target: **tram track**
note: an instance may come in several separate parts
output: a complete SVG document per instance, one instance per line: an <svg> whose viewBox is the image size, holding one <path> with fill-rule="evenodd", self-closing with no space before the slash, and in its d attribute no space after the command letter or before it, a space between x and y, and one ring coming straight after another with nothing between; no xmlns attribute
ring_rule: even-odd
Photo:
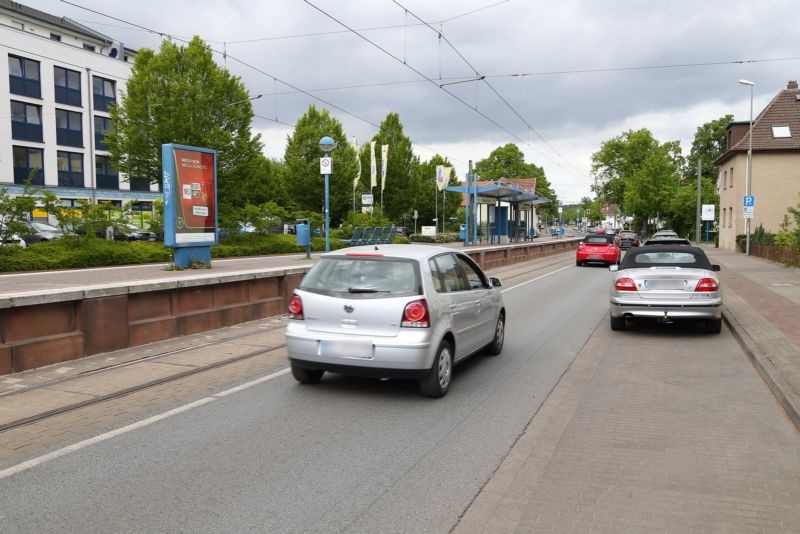
<svg viewBox="0 0 800 534"><path fill-rule="evenodd" d="M251 351L229 358L182 371L106 394L56 408L0 425L0 434L53 417L106 402L206 372L218 369L285 348L284 343ZM157 362L163 358L190 351L209 348L263 334L284 328L284 322L277 322L271 327L227 337L204 343L173 349L86 371L74 375L27 387L22 389L0 393L0 400L38 390L55 387L123 368L134 367L140 364ZM488 273L494 276L499 276L505 281L529 277L537 273L566 265L572 262L571 254L567 259L554 256L493 269Z"/></svg>

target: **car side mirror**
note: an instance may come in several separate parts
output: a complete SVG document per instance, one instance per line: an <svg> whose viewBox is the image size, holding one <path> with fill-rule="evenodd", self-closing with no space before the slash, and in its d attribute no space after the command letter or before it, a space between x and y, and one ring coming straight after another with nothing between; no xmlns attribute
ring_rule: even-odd
<svg viewBox="0 0 800 534"><path fill-rule="evenodd" d="M491 277L490 280L493 288L494 287L500 287L503 285L502 284L499 278L495 277Z"/></svg>
<svg viewBox="0 0 800 534"><path fill-rule="evenodd" d="M619 265L617 264L611 264L613 265L609 265L609 271L613 272L617 272L619 269Z"/></svg>
<svg viewBox="0 0 800 534"><path fill-rule="evenodd" d="M712 267L711 270L717 272L721 270L721 269L720 265L717 265L715 264L710 267Z"/></svg>

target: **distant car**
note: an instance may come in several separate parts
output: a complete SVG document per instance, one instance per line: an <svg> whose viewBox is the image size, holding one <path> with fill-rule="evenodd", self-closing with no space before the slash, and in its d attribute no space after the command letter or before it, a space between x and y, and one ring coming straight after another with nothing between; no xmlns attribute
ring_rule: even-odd
<svg viewBox="0 0 800 534"><path fill-rule="evenodd" d="M499 279L488 277L468 255L445 247L421 245L390 245L345 248L323 255L305 276L288 303L289 319L285 332L286 346L293 376L304 385L318 382L326 371L372 377L417 379L422 394L436 398L444 396L450 387L454 365L479 352L498 355L503 348L506 316Z"/></svg>
<svg viewBox="0 0 800 534"><path fill-rule="evenodd" d="M592 233L600 235L604 235L606 234L606 230L603 228L596 228Z"/></svg>
<svg viewBox="0 0 800 534"><path fill-rule="evenodd" d="M670 237L660 236L658 237L654 237L645 241L644 244L646 246L661 245L684 245L689 246L691 245L691 241L687 239L678 237Z"/></svg>
<svg viewBox="0 0 800 534"><path fill-rule="evenodd" d="M627 231L623 231L616 235L616 241L619 247L624 250L633 247L639 246L639 239L636 233Z"/></svg>
<svg viewBox="0 0 800 534"><path fill-rule="evenodd" d="M652 238L664 237L677 238L679 237L677 233L673 230L668 229L664 229L658 231L653 234Z"/></svg>
<svg viewBox="0 0 800 534"><path fill-rule="evenodd" d="M26 248L26 241L16 234L10 236L1 240L0 241L0 245L7 246L18 246L22 248Z"/></svg>
<svg viewBox="0 0 800 534"><path fill-rule="evenodd" d="M601 262L609 265L619 263L621 255L621 250L615 241L615 237L602 234L589 234L580 243L576 251L576 265L581 266L591 262Z"/></svg>
<svg viewBox="0 0 800 534"><path fill-rule="evenodd" d="M26 223L26 229L21 236L27 244L31 244L41 242L48 242L63 237L64 233L61 229L57 227L43 222L34 221Z"/></svg>
<svg viewBox="0 0 800 534"><path fill-rule="evenodd" d="M721 332L722 316L722 291L717 273L721 268L717 265L712 265L702 249L683 245L641 246L628 251L619 266L611 265L610 270L615 273L612 281L610 295L610 326L612 330L625 330L626 320L650 318L666 322L687 319L704 320L707 332L716 333Z"/></svg>
<svg viewBox="0 0 800 534"><path fill-rule="evenodd" d="M140 228L133 224L122 224L117 228L121 231L115 234L115 238L120 240L135 241L156 241L157 237L156 233Z"/></svg>
<svg viewBox="0 0 800 534"><path fill-rule="evenodd" d="M402 237L406 237L412 234L413 232L412 230L406 227L397 227L397 235Z"/></svg>

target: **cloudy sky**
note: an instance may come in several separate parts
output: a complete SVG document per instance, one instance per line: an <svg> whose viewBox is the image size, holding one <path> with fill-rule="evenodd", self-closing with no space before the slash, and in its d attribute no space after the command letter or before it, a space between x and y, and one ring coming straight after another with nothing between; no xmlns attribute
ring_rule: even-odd
<svg viewBox="0 0 800 534"><path fill-rule="evenodd" d="M697 126L730 113L744 122L749 119L750 91L736 82L742 77L755 82L755 114L790 80L800 78L800 50L796 50L800 14L795 1L672 0L659 2L635 0L578 1L500 0L335 0L171 0L167 1L23 0L25 4L57 16L69 17L136 48L158 48L163 33L185 39L198 34L216 50L227 50L227 60L217 53L216 59L242 78L252 95L264 95L254 102L255 130L262 134L267 156L281 159L291 126L310 104L327 108L360 143L372 137L387 113L396 111L422 160L438 153L448 156L462 177L470 161L482 160L497 146L516 142L530 161L543 166L560 199L569 202L591 194L591 156L603 142L629 129L649 128L660 141L679 140L687 154ZM132 23L158 32L152 33L125 23Z"/></svg>

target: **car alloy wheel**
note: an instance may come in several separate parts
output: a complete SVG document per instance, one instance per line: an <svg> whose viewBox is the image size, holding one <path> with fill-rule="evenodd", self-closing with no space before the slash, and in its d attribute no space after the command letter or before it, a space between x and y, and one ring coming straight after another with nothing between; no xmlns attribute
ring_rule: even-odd
<svg viewBox="0 0 800 534"><path fill-rule="evenodd" d="M419 382L421 392L428 397L437 398L443 397L448 391L452 376L452 369L453 367L451 349L449 343L444 339L440 345L429 374Z"/></svg>
<svg viewBox="0 0 800 534"><path fill-rule="evenodd" d="M497 355L501 353L503 347L504 341L505 320L503 315L501 314L498 319L496 327L494 339L486 348L486 354L491 355Z"/></svg>

